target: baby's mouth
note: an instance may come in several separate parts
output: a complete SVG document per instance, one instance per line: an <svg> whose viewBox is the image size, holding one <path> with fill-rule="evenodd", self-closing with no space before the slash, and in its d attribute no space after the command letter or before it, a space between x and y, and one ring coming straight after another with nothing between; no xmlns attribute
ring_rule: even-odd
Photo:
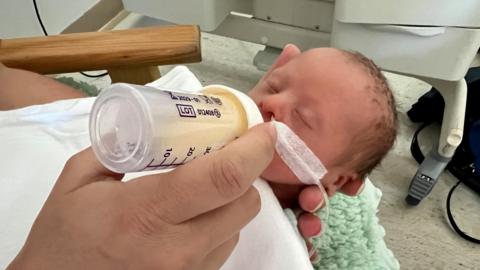
<svg viewBox="0 0 480 270"><path fill-rule="evenodd" d="M263 120L265 121L263 122L268 122L272 120L272 118L273 114L266 112L265 112L260 108L259 107Z"/></svg>

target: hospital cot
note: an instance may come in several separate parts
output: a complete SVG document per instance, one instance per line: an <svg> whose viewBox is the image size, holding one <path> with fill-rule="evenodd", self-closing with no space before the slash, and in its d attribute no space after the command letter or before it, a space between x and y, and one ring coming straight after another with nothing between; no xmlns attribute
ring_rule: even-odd
<svg viewBox="0 0 480 270"><path fill-rule="evenodd" d="M416 205L429 194L462 139L466 99L466 84L463 78L470 66L480 65L477 54L480 44L480 1L476 0L453 1L449 0L360 0L183 0L122 0L127 10L175 23L196 23L204 31L265 45L265 50L259 52L253 62L261 69L266 70L286 43L293 43L304 49L329 46L358 51L371 58L384 70L415 77L428 83L438 89L442 94L446 103L444 117L439 139L418 169L410 185L406 202Z"/></svg>

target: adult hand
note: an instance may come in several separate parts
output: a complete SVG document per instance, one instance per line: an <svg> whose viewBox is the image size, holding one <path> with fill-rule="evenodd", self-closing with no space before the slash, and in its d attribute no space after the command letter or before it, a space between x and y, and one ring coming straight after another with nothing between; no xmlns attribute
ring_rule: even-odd
<svg viewBox="0 0 480 270"><path fill-rule="evenodd" d="M121 182L123 175L116 174L106 169L99 163L90 149L78 153L67 162L50 195L35 222L23 248L8 269L218 269L228 257L238 241L238 233L260 210L260 201L258 193L251 185L273 158L275 132L271 125L265 124L253 129L221 150L193 161L168 173L145 176L126 182Z"/></svg>

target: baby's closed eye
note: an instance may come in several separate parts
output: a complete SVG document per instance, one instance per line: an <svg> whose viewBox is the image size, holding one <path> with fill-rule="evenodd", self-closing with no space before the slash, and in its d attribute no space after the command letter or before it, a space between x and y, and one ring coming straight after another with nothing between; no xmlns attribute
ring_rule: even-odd
<svg viewBox="0 0 480 270"><path fill-rule="evenodd" d="M267 87L269 93L274 94L279 93L279 91L277 87L276 87L274 83L273 84L270 80L266 80L265 83Z"/></svg>

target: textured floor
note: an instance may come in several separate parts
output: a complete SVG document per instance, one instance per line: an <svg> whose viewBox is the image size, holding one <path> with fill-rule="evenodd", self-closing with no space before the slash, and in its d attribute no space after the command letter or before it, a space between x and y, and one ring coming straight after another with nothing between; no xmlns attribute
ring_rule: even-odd
<svg viewBox="0 0 480 270"><path fill-rule="evenodd" d="M409 207L404 201L410 181L418 166L409 153L409 146L412 135L417 126L409 121L405 113L421 94L431 88L423 82L406 77L392 74L386 74L396 96L400 122L400 129L395 147L379 167L370 176L373 183L384 192L378 215L382 224L386 230L386 243L399 260L403 269L480 269L480 246L468 243L456 235L449 227L444 214L444 208L447 192L456 181L451 175L445 172L431 194L418 207ZM188 65L204 85L216 83L228 85L239 90L248 91L263 74L252 65L253 57L262 46L203 33L202 42L203 62L196 64ZM480 236L480 197L461 186L453 196L452 205L455 215L464 231ZM72 73L75 78L91 82L102 88L110 83L108 77L92 80ZM432 127L420 141L428 148L429 143L436 139L437 129ZM161 67L162 73L167 71L172 67ZM152 24L147 20L144 25Z"/></svg>

